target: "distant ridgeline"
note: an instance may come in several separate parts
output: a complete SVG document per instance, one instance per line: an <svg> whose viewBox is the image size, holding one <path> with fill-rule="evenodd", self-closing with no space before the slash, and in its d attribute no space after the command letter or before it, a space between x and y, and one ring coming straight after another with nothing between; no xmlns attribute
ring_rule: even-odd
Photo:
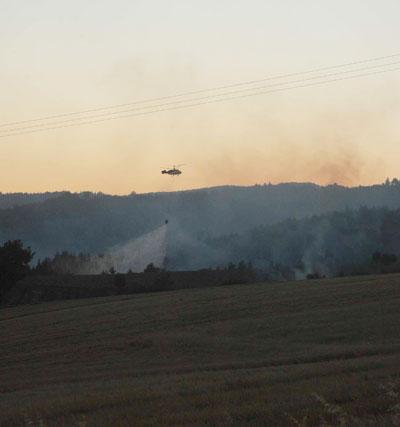
<svg viewBox="0 0 400 427"><path fill-rule="evenodd" d="M229 186L170 193L154 193L125 196L111 196L98 193L50 193L29 195L19 194L0 194L0 243L9 240L20 239L37 253L35 261L59 252L97 254L109 252L110 248L121 247L156 229L169 220L166 242L166 264L169 269L187 270L226 265L230 262L251 261L255 267L285 275L294 274L299 277L310 274L336 275L351 267L369 262L374 252L400 255L400 186L397 179L381 185L348 188L336 185L322 187L314 184L300 184L258 185L250 187Z"/></svg>
<svg viewBox="0 0 400 427"><path fill-rule="evenodd" d="M20 206L35 203L42 202L46 200L64 196L72 194L69 192L66 191L62 192L56 192L34 193L0 193L0 209L11 208L16 206ZM82 198L92 198L101 197L105 194L101 193L82 192L80 193L76 193L76 196Z"/></svg>

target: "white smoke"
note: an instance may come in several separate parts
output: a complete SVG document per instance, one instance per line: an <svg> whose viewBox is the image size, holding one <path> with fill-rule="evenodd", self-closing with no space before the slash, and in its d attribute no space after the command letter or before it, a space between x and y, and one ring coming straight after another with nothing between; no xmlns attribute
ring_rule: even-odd
<svg viewBox="0 0 400 427"><path fill-rule="evenodd" d="M89 273L94 274L98 274L105 271L109 271L113 267L118 273L125 273L130 270L133 272L142 272L151 262L156 267L162 267L166 256L167 232L167 224L164 225L150 232L123 245L119 245L112 248L103 256L93 257L90 264Z"/></svg>

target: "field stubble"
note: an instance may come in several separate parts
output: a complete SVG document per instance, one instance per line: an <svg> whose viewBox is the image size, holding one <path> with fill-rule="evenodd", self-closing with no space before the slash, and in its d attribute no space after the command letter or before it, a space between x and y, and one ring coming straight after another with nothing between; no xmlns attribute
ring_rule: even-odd
<svg viewBox="0 0 400 427"><path fill-rule="evenodd" d="M0 426L39 425L45 426L160 425L308 425L400 425L400 275L387 275L315 281L230 286L214 288L48 303L7 308L0 311Z"/></svg>

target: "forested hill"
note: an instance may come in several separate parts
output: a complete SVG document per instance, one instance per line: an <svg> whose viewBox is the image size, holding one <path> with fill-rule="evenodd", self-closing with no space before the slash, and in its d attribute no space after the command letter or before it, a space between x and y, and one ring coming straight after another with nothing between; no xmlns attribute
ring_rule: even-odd
<svg viewBox="0 0 400 427"><path fill-rule="evenodd" d="M45 200L40 201L40 194L32 198L33 203L0 209L0 241L11 239L21 239L33 247L39 257L63 250L96 253L103 252L111 246L125 242L157 227L166 219L170 219L170 239L186 247L191 246L200 247L202 242L219 236L240 233L258 226L272 224L290 218L302 218L334 211L357 208L361 206L376 207L400 208L400 185L396 182L381 185L348 188L336 185L322 187L314 184L300 184L258 185L250 187L241 187L229 186L170 193L154 193L126 196L110 196L102 194L84 193L77 194L65 193L48 193L49 197L43 196ZM0 201L4 201L9 195L0 195Z"/></svg>
<svg viewBox="0 0 400 427"><path fill-rule="evenodd" d="M8 208L40 202L42 202L48 199L59 197L67 193L65 192L56 192L34 193L0 193L0 209Z"/></svg>

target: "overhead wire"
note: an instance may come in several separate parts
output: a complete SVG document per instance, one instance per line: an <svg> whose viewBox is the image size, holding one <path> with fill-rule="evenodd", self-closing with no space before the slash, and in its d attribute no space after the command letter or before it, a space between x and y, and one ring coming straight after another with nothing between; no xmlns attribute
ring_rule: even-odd
<svg viewBox="0 0 400 427"><path fill-rule="evenodd" d="M329 66L321 67L298 72L282 74L279 75L266 77L261 79L257 79L226 85L218 86L211 88L185 92L176 94L142 100L132 102L101 107L59 114L45 116L37 118L17 121L0 124L0 127L5 127L22 124L53 119L75 115L87 114L89 113L120 108L138 104L154 102L202 93L228 89L258 83L265 81L281 79L303 75L325 71L346 67L380 61L393 58L400 57L400 53L389 55L381 56Z"/></svg>
<svg viewBox="0 0 400 427"><path fill-rule="evenodd" d="M27 126L20 125L46 120L46 118L15 122L1 125L4 129L0 129L0 138L8 137L76 126L99 123L106 121L150 114L165 111L175 110L243 98L324 84L400 70L400 67L386 69L386 67L400 64L400 60L393 62L346 70L294 80L275 83L269 85L250 87L226 92L216 93L204 96L178 100L159 104L138 107L117 111L111 111L84 117L77 117L64 120L32 124ZM266 79L255 80L251 82L258 82L282 78L286 76L300 75L315 72L310 70L306 72L293 73ZM220 86L219 89L245 86L250 82L232 85ZM347 63L353 65L375 61L379 58ZM164 100L184 96L184 94L155 98L160 100ZM62 115L47 116L47 118L59 118L78 113L67 113ZM188 92L185 94L204 93L213 89ZM325 70L346 66L342 65L320 68ZM361 73L359 71L367 71L378 68L384 68L373 72ZM347 76L331 79L331 77L344 75L351 74ZM395 58L400 54L380 58ZM84 111L101 111L106 109L105 108ZM128 105L141 104L139 102L119 105ZM12 125L16 126L13 128L6 128Z"/></svg>
<svg viewBox="0 0 400 427"><path fill-rule="evenodd" d="M78 123L69 124L65 125L53 126L37 129L0 135L0 138L4 138L19 135L28 134L45 131L71 127L74 126L79 126L98 123L113 120L138 116L142 116L159 112L176 110L209 104L245 98L290 90L315 86L346 80L386 73L394 71L399 71L400 67L372 72L359 74L311 83L287 87L279 88L247 94L238 95L200 102L198 102L182 105L166 107L167 108L159 108L152 110L133 113L110 117Z"/></svg>
<svg viewBox="0 0 400 427"><path fill-rule="evenodd" d="M240 93L254 91L264 90L269 88L295 84L315 80L319 80L329 78L335 76L386 67L400 64L400 61L394 62L359 68L309 77L301 79L270 84L269 85L247 88L199 97L179 100L160 104L138 107L122 110L115 112L102 113L84 117L73 118L62 120L29 125L30 126L22 126L4 130L9 133L31 129L32 130L49 126L62 125L66 123L72 123L82 121L96 119L102 117L113 117L121 114L144 110L150 110L172 106L179 104L183 104L204 101L210 99L234 95ZM0 129L0 136L2 131Z"/></svg>

